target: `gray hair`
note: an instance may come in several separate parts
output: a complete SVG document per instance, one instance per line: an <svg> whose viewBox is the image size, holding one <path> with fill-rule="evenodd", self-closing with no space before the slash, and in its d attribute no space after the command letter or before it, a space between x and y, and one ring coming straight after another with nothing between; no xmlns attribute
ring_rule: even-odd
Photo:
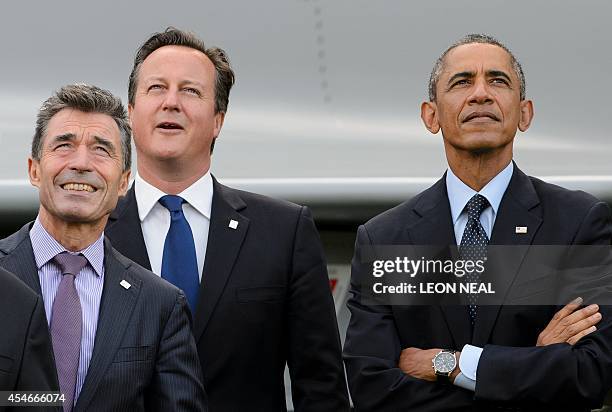
<svg viewBox="0 0 612 412"><path fill-rule="evenodd" d="M100 113L112 117L119 129L121 137L121 148L123 159L123 172L131 169L131 129L126 110L120 99L108 91L92 85L82 84L73 84L62 87L43 103L37 115L35 133L32 141L31 154L33 159L40 160L42 152L42 142L47 130L48 125L52 117L65 108L73 109L88 113Z"/></svg>
<svg viewBox="0 0 612 412"><path fill-rule="evenodd" d="M468 34L447 48L437 60L433 68L430 76L428 88L430 101L436 101L436 91L437 83L442 72L446 55L452 50L457 47L468 44L475 43L491 44L499 47L506 51L510 57L512 67L516 74L520 82L520 99L523 100L526 98L526 83L524 73L521 65L510 50L510 49L492 36L484 34Z"/></svg>

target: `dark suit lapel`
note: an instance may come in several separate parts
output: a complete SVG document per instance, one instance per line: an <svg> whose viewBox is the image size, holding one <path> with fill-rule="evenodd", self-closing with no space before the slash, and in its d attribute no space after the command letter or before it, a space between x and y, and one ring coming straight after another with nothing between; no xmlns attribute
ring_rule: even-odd
<svg viewBox="0 0 612 412"><path fill-rule="evenodd" d="M111 238L113 247L132 260L151 271L151 266L144 239L140 222L135 194L135 182L124 197L120 199L115 210L111 213L105 232L106 235Z"/></svg>
<svg viewBox="0 0 612 412"><path fill-rule="evenodd" d="M201 337L209 321L230 276L249 226L249 219L238 212L247 206L237 192L220 184L213 177L213 197L207 247L197 306L194 318L194 335L197 342ZM235 220L238 224L234 230L229 225L231 220Z"/></svg>
<svg viewBox="0 0 612 412"><path fill-rule="evenodd" d="M28 223L17 232L3 241L3 245L7 248L2 250L8 254L0 263L4 268L17 276L32 289L38 294L42 295L39 277L29 233L32 223Z"/></svg>
<svg viewBox="0 0 612 412"><path fill-rule="evenodd" d="M491 281L496 295L480 295L478 299L479 307L475 326L473 343L478 346L483 346L488 340L495 323L503 302L509 291L518 273L527 252L542 222L541 213L539 207L539 198L530 179L514 165L514 170L512 178L500 204L492 233L488 258L486 271L481 281L486 282ZM527 233L515 233L518 226L527 228ZM508 245L507 249L496 245Z"/></svg>
<svg viewBox="0 0 612 412"><path fill-rule="evenodd" d="M87 409L102 379L113 360L116 352L121 343L132 313L137 302L141 287L141 280L131 276L127 270L129 266L125 266L115 257L109 241L105 238L105 278L93 351L86 378L75 409L80 411ZM125 279L130 285L129 289L125 289L120 282Z"/></svg>
<svg viewBox="0 0 612 412"><path fill-rule="evenodd" d="M414 212L421 216L420 220L408 229L409 236L413 244L438 248L438 252L432 249L435 259L450 259L452 255L452 249L456 244L445 180L445 176L425 192L414 208ZM467 310L463 307L456 306L461 303L456 296L450 295L442 299L440 307L457 348L470 341L471 335L471 326Z"/></svg>

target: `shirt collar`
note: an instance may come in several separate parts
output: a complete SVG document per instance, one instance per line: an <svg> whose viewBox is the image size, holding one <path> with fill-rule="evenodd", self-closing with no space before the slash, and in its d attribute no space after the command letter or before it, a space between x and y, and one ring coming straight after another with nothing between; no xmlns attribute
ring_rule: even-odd
<svg viewBox="0 0 612 412"><path fill-rule="evenodd" d="M507 166L490 181L478 192L468 186L455 175L450 168L447 169L446 180L447 192L451 210L451 215L453 220L453 224L455 224L463 211L468 201L477 193L479 193L487 199L493 210L496 215L502 198L510 182L513 172L513 162L510 162Z"/></svg>
<svg viewBox="0 0 612 412"><path fill-rule="evenodd" d="M58 254L63 252L74 253L69 251L50 235L37 217L29 233L32 245L37 268L40 269ZM104 236L103 232L96 241L82 250L77 252L85 256L89 263L93 268L97 276L102 276L103 272L104 252Z"/></svg>
<svg viewBox="0 0 612 412"><path fill-rule="evenodd" d="M213 186L212 177L209 170L203 176L182 192L177 195L180 196L200 213L210 220L213 192ZM141 222L145 220L148 215L161 197L167 194L147 182L137 173L134 181L139 217Z"/></svg>

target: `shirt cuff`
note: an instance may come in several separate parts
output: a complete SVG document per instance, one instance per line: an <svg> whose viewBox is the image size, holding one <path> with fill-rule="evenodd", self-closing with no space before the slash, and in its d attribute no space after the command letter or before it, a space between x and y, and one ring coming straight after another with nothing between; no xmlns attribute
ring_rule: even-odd
<svg viewBox="0 0 612 412"><path fill-rule="evenodd" d="M483 349L472 345L465 345L462 350L459 362L460 374L454 379L454 385L458 386L471 391L475 391L476 383L476 376L479 360L482 353Z"/></svg>

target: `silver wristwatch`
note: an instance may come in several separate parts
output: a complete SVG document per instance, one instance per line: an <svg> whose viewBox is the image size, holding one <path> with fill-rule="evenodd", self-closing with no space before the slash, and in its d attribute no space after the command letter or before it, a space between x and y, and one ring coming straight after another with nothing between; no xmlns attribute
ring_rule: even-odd
<svg viewBox="0 0 612 412"><path fill-rule="evenodd" d="M436 375L437 375L439 381L448 382L450 376L457 367L456 350L451 350L443 349L433 357L432 362L432 366Z"/></svg>

